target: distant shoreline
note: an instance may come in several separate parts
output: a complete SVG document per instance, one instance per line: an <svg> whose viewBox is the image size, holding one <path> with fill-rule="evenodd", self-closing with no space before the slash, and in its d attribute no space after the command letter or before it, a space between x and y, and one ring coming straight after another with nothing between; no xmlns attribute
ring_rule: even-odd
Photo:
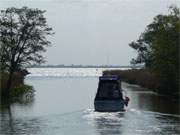
<svg viewBox="0 0 180 135"><path fill-rule="evenodd" d="M36 64L35 66L27 67L30 68L122 68L137 69L142 68L142 66L115 66L111 65L113 66L109 65L99 65L101 66L95 65L39 65L37 66Z"/></svg>

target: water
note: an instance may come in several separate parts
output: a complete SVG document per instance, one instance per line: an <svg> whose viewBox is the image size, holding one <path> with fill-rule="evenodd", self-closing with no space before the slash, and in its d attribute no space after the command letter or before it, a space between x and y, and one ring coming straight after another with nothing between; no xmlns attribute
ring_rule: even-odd
<svg viewBox="0 0 180 135"><path fill-rule="evenodd" d="M90 135L176 135L180 134L180 119L179 104L172 101L151 91L145 89L135 85L131 85L126 83L122 83L123 90L126 90L127 94L130 98L130 103L125 113L116 112L118 113L104 113L94 112L93 101L96 93L98 82L98 77L104 69L95 69L87 68L83 69L75 68L76 69L69 68L65 69L59 68L41 68L35 69L37 68L28 70L32 73L25 80L27 84L33 85L36 91L34 99L26 102L17 102L10 105L5 104L1 104L0 115L0 135L85 135L83 134Z"/></svg>

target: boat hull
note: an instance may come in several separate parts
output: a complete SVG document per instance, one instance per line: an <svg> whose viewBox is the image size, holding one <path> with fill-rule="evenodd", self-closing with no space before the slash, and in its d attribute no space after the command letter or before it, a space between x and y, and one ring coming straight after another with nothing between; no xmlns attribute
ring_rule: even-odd
<svg viewBox="0 0 180 135"><path fill-rule="evenodd" d="M95 100L94 104L95 110L95 111L102 112L112 112L125 111L124 106L124 101L122 100Z"/></svg>

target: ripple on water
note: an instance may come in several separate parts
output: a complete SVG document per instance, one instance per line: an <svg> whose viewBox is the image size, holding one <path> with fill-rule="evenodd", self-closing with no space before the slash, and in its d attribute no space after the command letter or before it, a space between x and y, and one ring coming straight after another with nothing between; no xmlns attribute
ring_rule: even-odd
<svg viewBox="0 0 180 135"><path fill-rule="evenodd" d="M128 112L118 112L108 113L96 112L92 109L88 109L83 112L83 118L87 120L89 124L93 125L98 129L96 130L102 134L107 134L107 132L110 134L136 135L145 135L143 134L150 135L163 135L172 134L176 135L180 134L180 115L167 114L156 112L146 111L142 111L135 109L130 109L126 111Z"/></svg>

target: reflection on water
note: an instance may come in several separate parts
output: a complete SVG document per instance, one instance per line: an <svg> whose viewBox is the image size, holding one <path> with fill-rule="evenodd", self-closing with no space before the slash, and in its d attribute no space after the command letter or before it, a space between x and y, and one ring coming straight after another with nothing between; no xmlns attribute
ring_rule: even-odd
<svg viewBox="0 0 180 135"><path fill-rule="evenodd" d="M20 106L20 107L25 109L26 108L31 108L32 104L33 106L34 99L35 98L31 97L32 99L29 98L29 96L26 100L24 96L22 96L20 100L19 97L17 101L9 101L1 102L0 109L0 132L1 130L0 134L2 134L7 135L5 134L12 135L17 135L29 133L33 133L38 132L40 128L38 127L38 123L39 119L36 119L34 118L30 120L23 119L16 119L15 115L17 114L15 113L14 113L16 106Z"/></svg>
<svg viewBox="0 0 180 135"><path fill-rule="evenodd" d="M172 135L170 134L176 135L180 134L180 119L179 104L172 101L155 93L139 87L125 83L122 84L123 89L127 91L127 94L130 98L130 103L125 113L104 113L94 112L94 108L93 103L97 88L98 81L98 77L79 75L74 77L70 76L66 73L67 76L52 77L43 76L29 76L26 80L27 84L33 85L36 90L34 100L22 100L21 102L7 103L1 103L0 108L0 135L71 135L121 135ZM90 69L86 69L89 75L91 71ZM85 73L84 68L82 73Z"/></svg>
<svg viewBox="0 0 180 135"><path fill-rule="evenodd" d="M54 77L92 77L99 76L103 73L101 72L108 69L109 70L113 70L122 69L120 70L129 69L127 68L31 68L29 69L28 70L28 71L33 74L30 74L27 76L32 77L51 77L49 78Z"/></svg>
<svg viewBox="0 0 180 135"><path fill-rule="evenodd" d="M8 116L1 116L1 132L0 134L6 135L6 134L10 135L14 135L31 134L37 134L38 132L40 133L42 126L41 127L39 126L40 120L41 119L29 119L31 120L25 119L14 119L12 114ZM42 122L41 123L42 125Z"/></svg>
<svg viewBox="0 0 180 135"><path fill-rule="evenodd" d="M143 110L166 113L175 114L180 114L180 111L179 104L171 99L168 99L167 97L159 95L156 93L144 88L139 87L139 86L127 84L128 83L123 83L123 88L126 90L128 90L127 93L128 96L132 97L132 102L130 102L129 106L134 108L138 108L142 110Z"/></svg>

